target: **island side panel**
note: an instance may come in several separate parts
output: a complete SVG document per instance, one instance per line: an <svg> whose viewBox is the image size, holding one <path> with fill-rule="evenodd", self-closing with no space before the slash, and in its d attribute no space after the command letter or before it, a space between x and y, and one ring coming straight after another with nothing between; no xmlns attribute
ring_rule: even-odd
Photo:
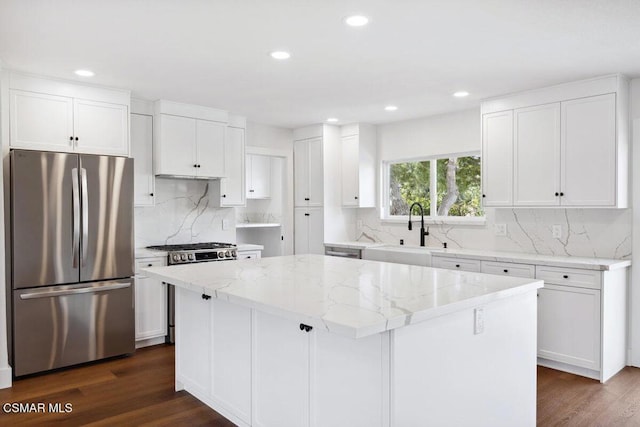
<svg viewBox="0 0 640 427"><path fill-rule="evenodd" d="M471 308L391 331L391 427L406 427L432 425L489 427L534 426L536 422L536 355L537 301L536 290L521 295L496 301L482 306L484 317L484 332L474 335L475 313Z"/></svg>

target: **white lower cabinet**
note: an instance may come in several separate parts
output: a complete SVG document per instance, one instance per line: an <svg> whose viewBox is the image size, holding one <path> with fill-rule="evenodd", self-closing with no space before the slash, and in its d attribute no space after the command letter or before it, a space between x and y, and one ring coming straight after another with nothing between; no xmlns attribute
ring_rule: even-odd
<svg viewBox="0 0 640 427"><path fill-rule="evenodd" d="M294 218L295 236L294 246L295 254L324 254L324 235L323 208L319 207L312 208L295 208Z"/></svg>
<svg viewBox="0 0 640 427"><path fill-rule="evenodd" d="M167 286L157 279L146 276L141 270L142 268L164 266L166 265L166 257L156 257L154 258L145 258L136 260L135 293L135 329L136 347L142 347L148 345L158 344L163 341L167 331Z"/></svg>
<svg viewBox="0 0 640 427"><path fill-rule="evenodd" d="M442 257L433 257L432 262L432 266L436 268L442 268L446 269L466 271L471 272L480 272L481 268L480 261L476 260Z"/></svg>
<svg viewBox="0 0 640 427"><path fill-rule="evenodd" d="M247 251L238 251L237 254L237 259L239 260L252 259L260 259L261 257L261 251L259 250L251 250Z"/></svg>

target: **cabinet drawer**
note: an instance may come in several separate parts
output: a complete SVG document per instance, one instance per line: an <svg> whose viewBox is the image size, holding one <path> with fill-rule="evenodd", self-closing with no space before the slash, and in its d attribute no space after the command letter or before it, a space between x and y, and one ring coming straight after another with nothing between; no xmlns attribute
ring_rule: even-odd
<svg viewBox="0 0 640 427"><path fill-rule="evenodd" d="M601 271L594 271L578 269L541 266L536 266L536 279L544 280L547 283L561 285L565 285L595 289L601 289Z"/></svg>
<svg viewBox="0 0 640 427"><path fill-rule="evenodd" d="M241 251L243 252L238 252L237 257L238 260L253 259L257 259L261 258L261 252L259 251Z"/></svg>
<svg viewBox="0 0 640 427"><path fill-rule="evenodd" d="M145 274L141 270L144 268L165 266L167 261L163 258L149 258L147 259L140 259L136 260L136 264L135 271L136 274Z"/></svg>
<svg viewBox="0 0 640 427"><path fill-rule="evenodd" d="M474 272L481 272L481 264L479 260L461 259L457 258L437 257L433 257L432 266L438 268L442 268L446 269L467 271Z"/></svg>
<svg viewBox="0 0 640 427"><path fill-rule="evenodd" d="M481 272L489 274L502 275L527 278L535 278L535 265L513 263L486 261L481 261Z"/></svg>

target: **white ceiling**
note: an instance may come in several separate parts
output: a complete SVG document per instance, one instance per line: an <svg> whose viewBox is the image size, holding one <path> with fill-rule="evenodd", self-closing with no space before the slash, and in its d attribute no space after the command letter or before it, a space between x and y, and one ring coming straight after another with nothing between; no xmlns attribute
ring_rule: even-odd
<svg viewBox="0 0 640 427"><path fill-rule="evenodd" d="M130 89L136 97L153 100L161 98L221 108L248 116L249 120L286 127L296 127L338 117L342 123L358 121L376 123L389 122L474 107L483 98L593 76L620 72L633 77L640 76L640 0L288 0L1 0L0 5L0 58L6 68L79 81L72 71L87 67L97 74L86 82ZM370 25L358 29L345 26L342 19L355 12L370 16ZM281 63L270 58L269 52L276 49L290 50L292 58ZM472 93L467 99L452 98L453 91L464 89ZM392 113L382 110L386 104L396 104L400 109Z"/></svg>

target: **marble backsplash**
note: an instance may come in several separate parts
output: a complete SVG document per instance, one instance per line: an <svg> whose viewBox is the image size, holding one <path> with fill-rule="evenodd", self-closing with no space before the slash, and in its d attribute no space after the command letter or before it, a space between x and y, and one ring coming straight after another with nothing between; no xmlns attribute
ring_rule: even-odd
<svg viewBox="0 0 640 427"><path fill-rule="evenodd" d="M481 226L468 226L455 224L429 224L430 234L425 242L427 246L442 247L443 242L447 242L448 248L499 250L550 255L593 257L623 259L631 259L631 247L632 214L631 209L499 209L486 209L486 224ZM358 215L357 239L361 241L372 241L398 245L401 238L408 245L419 245L419 217L412 230L408 231L406 222L392 223L381 221L377 209L360 209ZM507 228L506 236L495 236L494 224L506 224ZM562 238L552 238L552 225L560 225L562 230Z"/></svg>
<svg viewBox="0 0 640 427"><path fill-rule="evenodd" d="M210 199L212 187L220 184L216 181L212 181L181 179L157 178L156 183L155 194L156 202L155 206L145 207L136 207L134 212L135 224L135 247L145 247L150 245L192 243L214 241L236 243L235 224L235 214L233 208L214 208ZM223 231L223 219L226 223L226 229Z"/></svg>

